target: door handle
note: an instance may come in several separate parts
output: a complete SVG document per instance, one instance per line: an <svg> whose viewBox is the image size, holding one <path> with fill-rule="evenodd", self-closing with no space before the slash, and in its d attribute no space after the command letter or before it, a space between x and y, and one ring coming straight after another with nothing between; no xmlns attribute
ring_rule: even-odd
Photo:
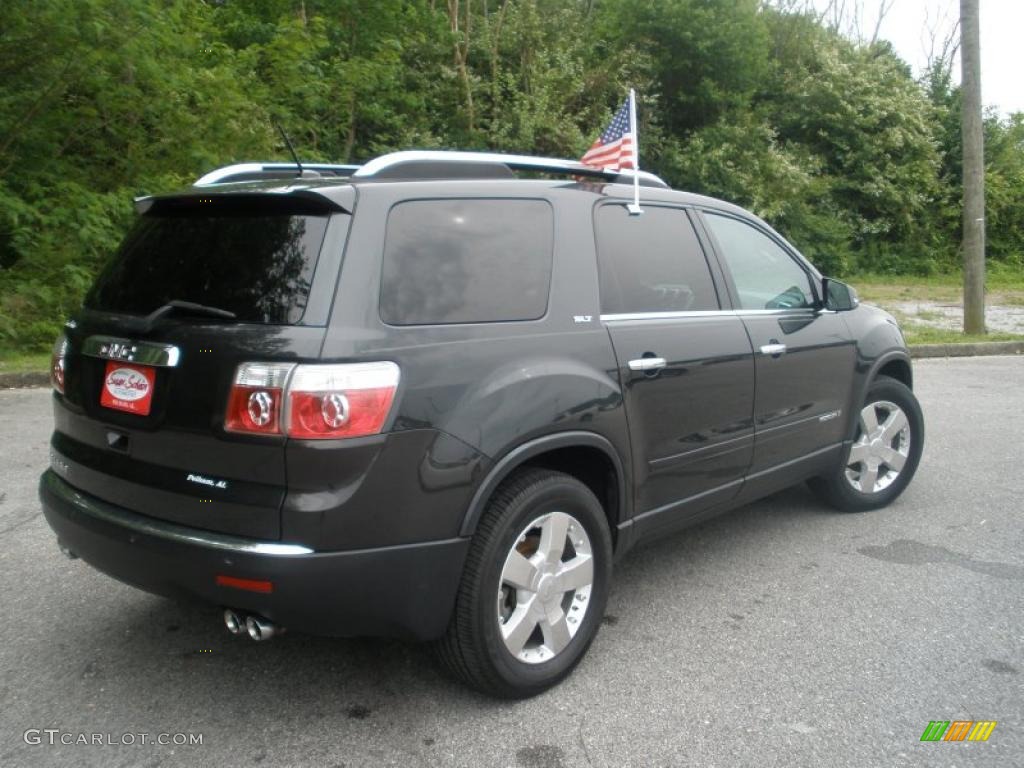
<svg viewBox="0 0 1024 768"><path fill-rule="evenodd" d="M760 348L760 352L765 355L777 356L785 353L787 349L786 345L773 340L772 342L761 346Z"/></svg>
<svg viewBox="0 0 1024 768"><path fill-rule="evenodd" d="M628 366L631 371L645 372L660 369L666 367L667 363L666 359L661 357L643 357L628 361Z"/></svg>

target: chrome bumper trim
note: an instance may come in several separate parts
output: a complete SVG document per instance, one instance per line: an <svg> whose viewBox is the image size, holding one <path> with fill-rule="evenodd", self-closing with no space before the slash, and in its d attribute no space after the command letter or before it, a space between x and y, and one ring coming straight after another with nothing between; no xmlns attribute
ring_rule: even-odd
<svg viewBox="0 0 1024 768"><path fill-rule="evenodd" d="M271 556L292 556L313 554L314 550L302 545L256 541L239 537L203 531L167 522L155 520L90 497L78 491L57 475L53 470L44 473L42 480L43 488L58 499L67 503L83 514L103 522L119 526L143 535L151 536L178 543L211 548L235 553Z"/></svg>

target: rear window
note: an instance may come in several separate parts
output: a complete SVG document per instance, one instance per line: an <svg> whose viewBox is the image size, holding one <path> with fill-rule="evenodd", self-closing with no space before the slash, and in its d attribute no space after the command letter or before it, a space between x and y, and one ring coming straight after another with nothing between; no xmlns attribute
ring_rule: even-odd
<svg viewBox="0 0 1024 768"><path fill-rule="evenodd" d="M534 320L546 314L551 277L553 242L553 214L549 203L540 200L506 199L446 199L406 201L395 206L388 216L379 311L384 322L394 325L444 324Z"/></svg>
<svg viewBox="0 0 1024 768"><path fill-rule="evenodd" d="M147 315L172 300L193 302L234 312L240 322L295 325L302 318L328 221L328 216L241 210L218 210L216 215L201 215L194 208L142 215L107 268L102 272L84 301L87 308L118 313Z"/></svg>

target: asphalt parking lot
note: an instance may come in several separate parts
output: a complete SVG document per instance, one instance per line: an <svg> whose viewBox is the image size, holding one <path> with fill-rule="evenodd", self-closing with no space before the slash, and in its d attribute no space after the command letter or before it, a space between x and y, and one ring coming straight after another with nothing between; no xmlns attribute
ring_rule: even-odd
<svg viewBox="0 0 1024 768"><path fill-rule="evenodd" d="M152 766L163 765L474 766L901 766L1024 765L1024 487L1020 471L1024 430L1024 358L993 357L920 361L915 367L928 433L921 469L905 496L888 510L846 516L822 508L803 488L792 489L631 554L617 569L605 624L583 664L565 684L533 700L514 703L488 701L441 676L422 647L372 640L332 640L289 634L262 645L226 634L216 609L181 605L136 591L61 556L36 502L36 481L46 464L51 405L46 390L0 391L0 766ZM58 729L63 734L202 734L202 745L93 745L26 744L27 729ZM921 735L930 720L994 720L999 722L986 743L921 743Z"/></svg>

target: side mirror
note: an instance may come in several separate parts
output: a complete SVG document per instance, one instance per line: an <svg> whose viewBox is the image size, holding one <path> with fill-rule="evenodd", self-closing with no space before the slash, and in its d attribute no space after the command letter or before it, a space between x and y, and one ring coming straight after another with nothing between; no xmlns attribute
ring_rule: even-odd
<svg viewBox="0 0 1024 768"><path fill-rule="evenodd" d="M824 299L824 308L833 311L846 311L854 309L859 305L859 298L854 288L840 281L825 276L822 280L822 295Z"/></svg>

